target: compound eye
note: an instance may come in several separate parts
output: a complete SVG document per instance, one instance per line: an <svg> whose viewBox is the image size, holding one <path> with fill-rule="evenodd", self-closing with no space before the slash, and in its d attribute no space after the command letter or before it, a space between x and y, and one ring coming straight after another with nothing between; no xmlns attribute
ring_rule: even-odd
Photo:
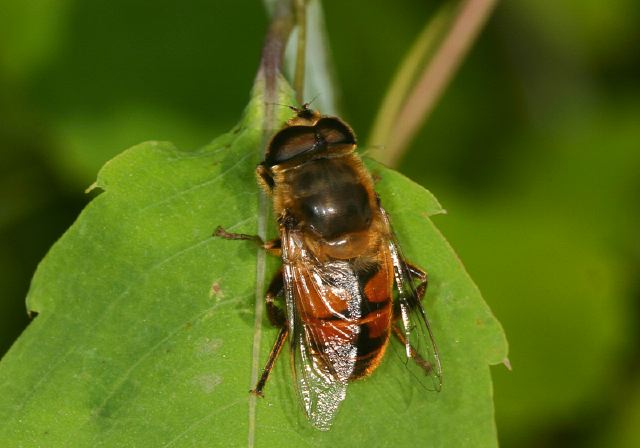
<svg viewBox="0 0 640 448"><path fill-rule="evenodd" d="M266 165L270 166L285 162L299 155L316 149L322 144L317 138L314 128L309 126L292 126L284 129L277 133L271 141L265 163Z"/></svg>
<svg viewBox="0 0 640 448"><path fill-rule="evenodd" d="M327 145L350 144L356 144L356 139L351 129L343 122L335 118L326 117L319 120L316 124L316 129L321 140L325 141Z"/></svg>

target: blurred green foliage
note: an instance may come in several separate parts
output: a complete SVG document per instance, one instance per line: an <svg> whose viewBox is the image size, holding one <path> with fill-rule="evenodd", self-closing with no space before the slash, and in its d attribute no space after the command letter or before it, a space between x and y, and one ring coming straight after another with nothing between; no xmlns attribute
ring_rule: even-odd
<svg viewBox="0 0 640 448"><path fill-rule="evenodd" d="M450 213L435 221L458 252L509 336L513 372L494 367L497 422L503 446L637 446L638 430L640 348L638 344L640 241L637 234L640 212L640 58L638 54L640 6L635 0L564 2L513 0L500 4L478 42L402 164L401 170L433 191ZM90 198L81 192L93 181L99 166L122 150L142 140L170 140L184 148L196 148L236 122L249 94L267 21L260 2L160 0L151 4L139 0L93 1L0 0L0 352L6 350L27 322L23 300L35 265ZM341 1L325 1L327 23L340 87L343 114L364 141L386 87L403 54L438 3L409 0L390 2Z"/></svg>

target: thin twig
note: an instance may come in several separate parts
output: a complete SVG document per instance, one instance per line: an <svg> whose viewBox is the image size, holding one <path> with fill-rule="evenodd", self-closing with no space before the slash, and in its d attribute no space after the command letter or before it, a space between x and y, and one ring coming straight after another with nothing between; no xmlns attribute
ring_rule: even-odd
<svg viewBox="0 0 640 448"><path fill-rule="evenodd" d="M281 73L282 65L286 46L294 24L291 0L279 0L276 4L262 50L262 57L258 76L263 76L265 81L264 93L265 105L265 124L273 124L272 122L274 103L277 98L277 80Z"/></svg>
<svg viewBox="0 0 640 448"><path fill-rule="evenodd" d="M296 22L298 33L296 52L296 62L294 80L293 86L296 93L296 99L299 105L302 105L304 101L304 91L306 63L306 40L307 28L306 5L306 0L295 0L295 8Z"/></svg>
<svg viewBox="0 0 640 448"><path fill-rule="evenodd" d="M414 88L406 98L406 101L398 114L391 132L381 161L390 166L396 165L401 158L413 138L434 107L477 35L498 0L464 0L453 21L450 29L432 58L426 66Z"/></svg>
<svg viewBox="0 0 640 448"><path fill-rule="evenodd" d="M434 51L451 21L451 17L454 11L452 2L445 2L437 12L426 24L409 51L404 58L397 71L378 110L367 146L370 148L369 156L381 161L385 161L385 149L389 144L390 136L395 124L396 119L410 91L414 85L421 69Z"/></svg>

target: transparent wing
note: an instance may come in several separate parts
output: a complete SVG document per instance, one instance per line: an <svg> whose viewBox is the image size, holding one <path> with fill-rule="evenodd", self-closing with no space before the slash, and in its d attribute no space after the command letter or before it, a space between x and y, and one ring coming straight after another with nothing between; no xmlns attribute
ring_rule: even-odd
<svg viewBox="0 0 640 448"><path fill-rule="evenodd" d="M395 282L398 290L397 305L401 322L394 324L393 331L404 346L404 357L406 366L424 387L430 390L441 391L442 383L442 368L439 353L428 318L421 301L426 289L426 274L408 264L403 256L386 212L381 208L382 214L388 228L389 236L388 246L390 251L394 269Z"/></svg>
<svg viewBox="0 0 640 448"><path fill-rule="evenodd" d="M308 317L317 316L320 311L330 307L326 299L332 295L342 294L341 299L348 301L352 299L343 287L353 282L348 277L350 272L354 275L347 265L341 266L327 266L316 261L307 251L298 235L284 228L281 232L282 238L282 251L286 306L291 338L291 351L293 371L299 398L311 423L320 430L329 430L341 402L345 399L348 380L356 364L356 341L357 333L351 329L349 320L336 319L330 321Z"/></svg>
<svg viewBox="0 0 640 448"><path fill-rule="evenodd" d="M298 395L309 420L315 427L321 430L329 430L340 405L346 396L347 380L342 380L313 354L308 333L303 330L292 333L291 348L292 362ZM297 328L301 327L300 323Z"/></svg>

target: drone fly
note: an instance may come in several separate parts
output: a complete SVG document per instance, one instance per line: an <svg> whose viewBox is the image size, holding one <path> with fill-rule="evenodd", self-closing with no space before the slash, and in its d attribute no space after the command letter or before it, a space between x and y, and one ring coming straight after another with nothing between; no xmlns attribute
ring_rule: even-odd
<svg viewBox="0 0 640 448"><path fill-rule="evenodd" d="M291 109L297 113L268 143L265 160L256 168L259 185L272 197L279 230L279 239L264 242L257 236L229 233L219 226L214 234L225 239L253 239L270 252L281 257L282 265L265 293L269 320L280 330L261 377L252 392L261 397L270 372L285 342L289 338L293 371L300 400L311 423L318 429L329 430L340 404L345 399L348 382L371 375L379 364L393 335L404 347L402 354L408 368L426 388L439 390L441 386L441 363L431 329L421 302L427 287L427 276L424 271L406 261L401 252L388 217L374 188L373 179L356 152L356 138L351 128L338 117L324 116L306 106Z"/></svg>

